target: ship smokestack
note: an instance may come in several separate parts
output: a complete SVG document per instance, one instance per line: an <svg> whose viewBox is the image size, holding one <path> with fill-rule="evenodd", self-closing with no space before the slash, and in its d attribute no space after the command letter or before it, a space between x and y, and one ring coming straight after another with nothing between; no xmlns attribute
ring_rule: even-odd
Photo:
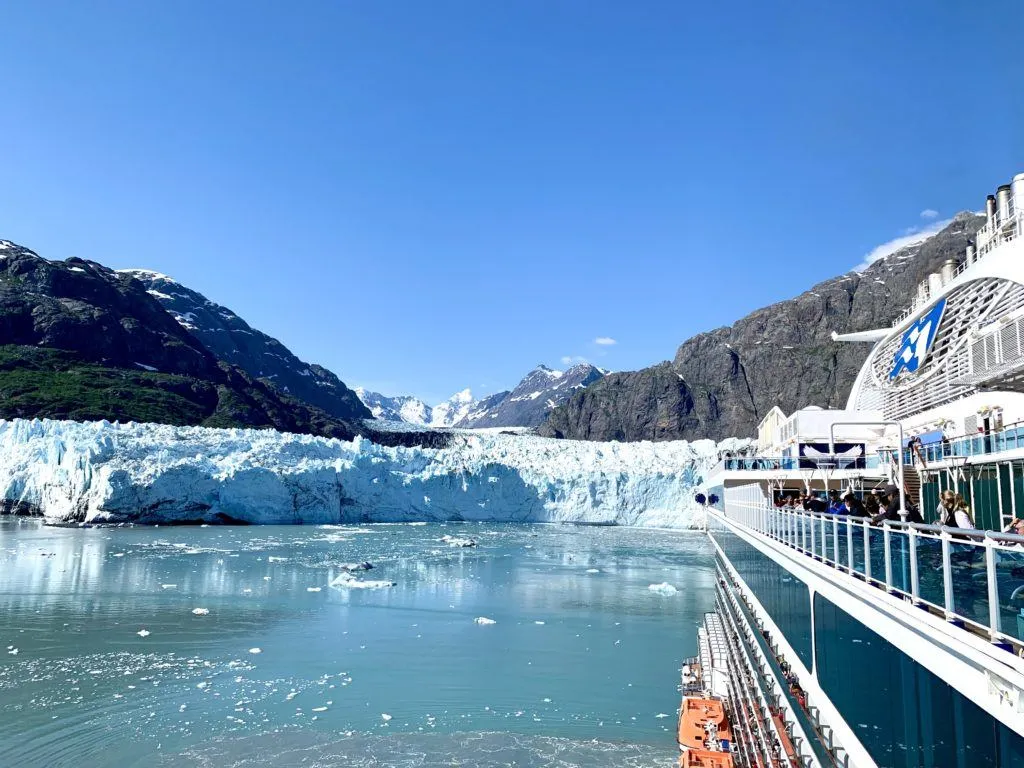
<svg viewBox="0 0 1024 768"><path fill-rule="evenodd" d="M1011 183L1012 195L1012 202L1013 212L1019 215L1024 209L1024 172L1014 176Z"/></svg>
<svg viewBox="0 0 1024 768"><path fill-rule="evenodd" d="M942 285L946 285L952 281L956 267L956 263L952 258L943 262L940 272Z"/></svg>
<svg viewBox="0 0 1024 768"><path fill-rule="evenodd" d="M1010 219L1010 206L1011 188L1008 183L997 188L996 196L998 219L1000 225Z"/></svg>
<svg viewBox="0 0 1024 768"><path fill-rule="evenodd" d="M988 195L986 199L986 216L987 220L986 223L990 228L994 222L996 210L996 199L994 195Z"/></svg>
<svg viewBox="0 0 1024 768"><path fill-rule="evenodd" d="M928 277L927 281L928 289L928 294L930 297L934 297L941 291L943 284L943 273L931 273Z"/></svg>
<svg viewBox="0 0 1024 768"><path fill-rule="evenodd" d="M966 262L969 264L973 264L976 260L976 249L974 243L968 243L966 247Z"/></svg>

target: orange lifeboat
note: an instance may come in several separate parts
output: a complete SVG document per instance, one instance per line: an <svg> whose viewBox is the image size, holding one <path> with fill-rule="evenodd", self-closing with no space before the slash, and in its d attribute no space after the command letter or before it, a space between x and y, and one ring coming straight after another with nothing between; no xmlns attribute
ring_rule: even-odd
<svg viewBox="0 0 1024 768"><path fill-rule="evenodd" d="M731 754L724 752L718 752L699 749L689 749L681 755L678 764L680 768L733 768L734 764Z"/></svg>
<svg viewBox="0 0 1024 768"><path fill-rule="evenodd" d="M708 698L686 697L683 701L679 719L677 739L681 750L701 750L727 753L733 740L730 727L722 702L717 699Z"/></svg>

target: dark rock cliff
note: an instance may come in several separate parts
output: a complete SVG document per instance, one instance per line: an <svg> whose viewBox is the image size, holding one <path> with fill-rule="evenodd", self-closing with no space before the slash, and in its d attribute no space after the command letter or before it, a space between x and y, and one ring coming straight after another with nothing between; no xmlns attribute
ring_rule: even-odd
<svg viewBox="0 0 1024 768"><path fill-rule="evenodd" d="M830 335L890 326L915 295L918 283L949 259L961 260L966 246L984 219L967 213L958 215L944 230L920 243L898 251L863 270L828 280L792 299L759 309L732 325L696 335L678 347L674 360L635 372L612 374L575 393L566 404L554 410L540 429L542 435L589 440L659 440L752 436L760 419L776 404L786 413L810 404L833 409L844 406L856 375L872 347L868 344L834 343Z"/></svg>
<svg viewBox="0 0 1024 768"><path fill-rule="evenodd" d="M370 411L350 389L332 372L321 366L303 362L278 340L252 327L234 312L164 275L146 270L124 270L117 274L133 277L144 285L148 294L157 300L165 310L219 359L239 367L255 378L264 380L286 394L320 409L337 418L352 420L372 417Z"/></svg>

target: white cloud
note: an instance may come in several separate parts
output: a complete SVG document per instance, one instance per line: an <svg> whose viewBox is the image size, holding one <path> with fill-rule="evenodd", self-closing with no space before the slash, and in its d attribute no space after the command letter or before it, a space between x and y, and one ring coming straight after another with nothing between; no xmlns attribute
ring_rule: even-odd
<svg viewBox="0 0 1024 768"><path fill-rule="evenodd" d="M951 223L952 219L948 219L940 221L933 222L921 228L913 228L905 230L906 234L879 245L865 255L861 263L854 267L854 271L860 272L868 268L871 264L892 254L899 250L921 242L942 230Z"/></svg>
<svg viewBox="0 0 1024 768"><path fill-rule="evenodd" d="M564 365L570 366L583 363L587 363L590 361L586 358L581 356L572 356L569 355L561 357L561 363Z"/></svg>
<svg viewBox="0 0 1024 768"><path fill-rule="evenodd" d="M939 212L933 209L928 208L920 212L919 216L923 219L931 220L937 218L939 214Z"/></svg>
<svg viewBox="0 0 1024 768"><path fill-rule="evenodd" d="M614 338L606 337L598 337L594 339L594 343L601 346L611 346L617 344L617 342Z"/></svg>

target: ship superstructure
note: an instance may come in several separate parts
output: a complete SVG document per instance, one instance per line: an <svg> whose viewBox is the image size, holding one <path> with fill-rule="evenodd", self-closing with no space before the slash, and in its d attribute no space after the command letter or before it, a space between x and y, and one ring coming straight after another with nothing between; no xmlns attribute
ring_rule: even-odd
<svg viewBox="0 0 1024 768"><path fill-rule="evenodd" d="M894 326L836 337L844 341L874 344L842 411L808 407L787 415L776 407L762 420L754 452L725 457L706 479L707 531L716 552L719 658L725 658L723 708L731 724L730 758L737 766L873 766L953 768L983 766L1024 767L1024 526L1017 519L1024 517L1024 173L986 201L986 221L959 262L949 262L923 282ZM707 619L699 640L703 658L709 632ZM881 506L870 504L875 490L883 492ZM947 491L948 510L939 507L940 494ZM879 514L865 517L863 501Z"/></svg>

